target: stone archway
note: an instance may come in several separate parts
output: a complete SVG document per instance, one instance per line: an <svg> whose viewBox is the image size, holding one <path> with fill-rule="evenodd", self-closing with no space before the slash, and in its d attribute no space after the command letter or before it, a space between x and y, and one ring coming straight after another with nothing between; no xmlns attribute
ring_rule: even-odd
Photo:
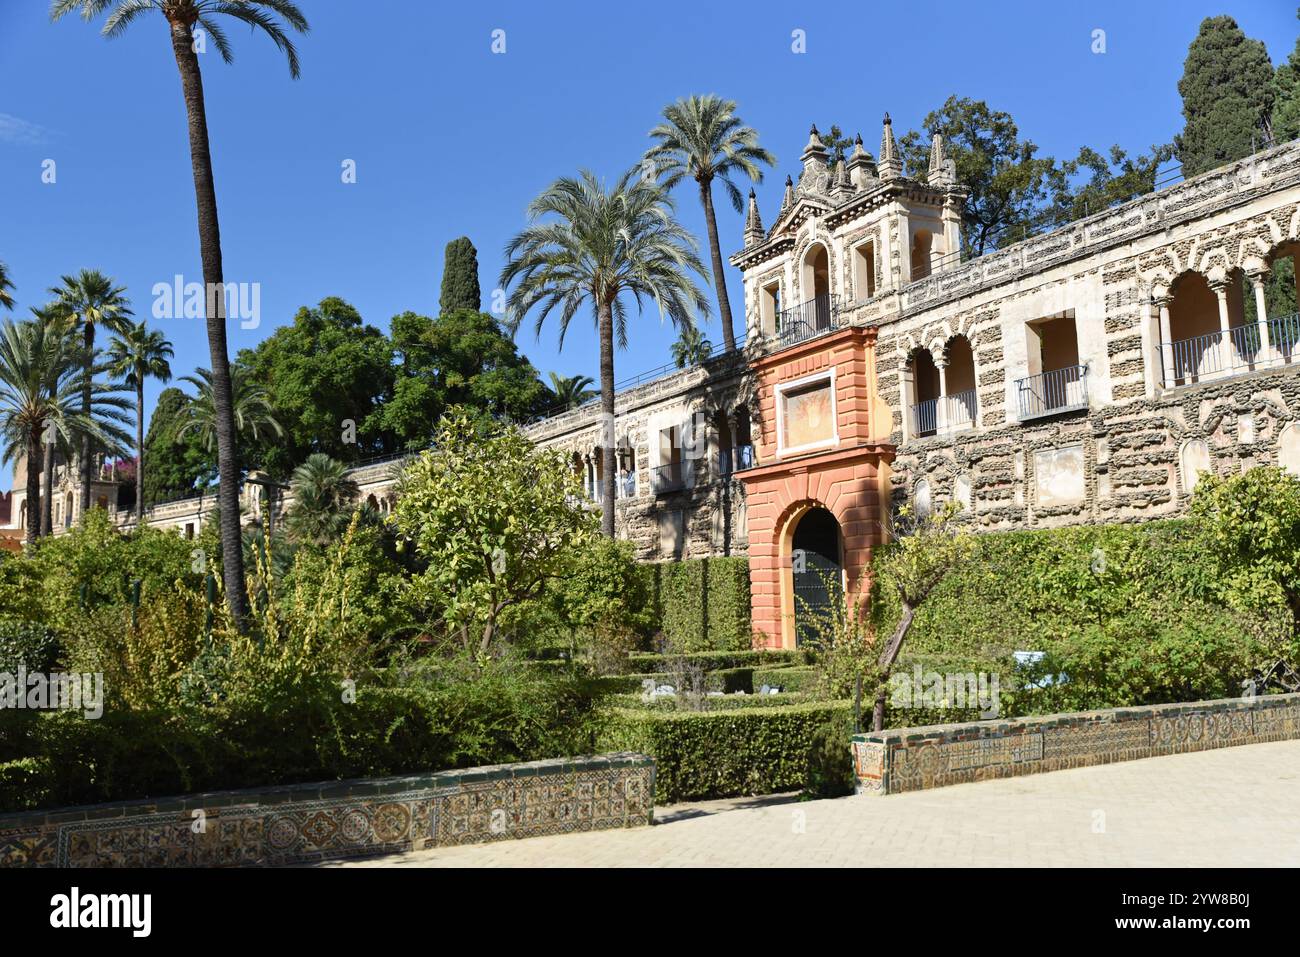
<svg viewBox="0 0 1300 957"><path fill-rule="evenodd" d="M839 523L831 512L819 505L806 509L794 519L789 539L790 555L790 586L794 616L794 642L796 646L816 642L821 636L818 625L844 598L844 572L843 539Z"/></svg>

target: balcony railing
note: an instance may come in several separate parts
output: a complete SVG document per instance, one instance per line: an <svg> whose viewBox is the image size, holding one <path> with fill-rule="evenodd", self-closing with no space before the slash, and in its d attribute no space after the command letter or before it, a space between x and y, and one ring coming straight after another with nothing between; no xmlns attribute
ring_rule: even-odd
<svg viewBox="0 0 1300 957"><path fill-rule="evenodd" d="M1259 369L1289 364L1300 361L1300 315L1293 314L1261 323L1253 323L1186 339L1161 344L1162 383L1167 389L1242 374Z"/></svg>
<svg viewBox="0 0 1300 957"><path fill-rule="evenodd" d="M1059 369L1017 380L1019 415L1021 420L1088 408L1087 379L1087 364Z"/></svg>
<svg viewBox="0 0 1300 957"><path fill-rule="evenodd" d="M665 464L651 469L651 479L654 495L664 494L681 489L693 483L694 471L693 463L688 460L682 460Z"/></svg>
<svg viewBox="0 0 1300 957"><path fill-rule="evenodd" d="M841 311L839 296L821 295L779 313L776 334L781 346L788 346L818 336L839 327Z"/></svg>
<svg viewBox="0 0 1300 957"><path fill-rule="evenodd" d="M970 428L975 424L977 412L977 391L973 389L922 401L912 406L913 436L924 437L942 433L958 431Z"/></svg>
<svg viewBox="0 0 1300 957"><path fill-rule="evenodd" d="M748 444L718 451L717 473L719 477L729 477L737 471L753 467L753 446Z"/></svg>

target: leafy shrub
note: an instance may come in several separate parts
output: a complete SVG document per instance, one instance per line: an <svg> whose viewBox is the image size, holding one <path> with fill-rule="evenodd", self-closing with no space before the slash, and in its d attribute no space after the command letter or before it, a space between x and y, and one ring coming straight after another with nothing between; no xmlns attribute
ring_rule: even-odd
<svg viewBox="0 0 1300 957"><path fill-rule="evenodd" d="M663 713L643 710L618 710L601 740L601 750L630 750L652 755L656 760L656 800L662 803L742 795L755 795L802 789L807 779L810 746L818 729L831 719L847 722L852 706L845 701L763 708L750 708L721 711Z"/></svg>
<svg viewBox="0 0 1300 957"><path fill-rule="evenodd" d="M807 799L819 799L839 797L854 793L856 777L851 755L850 738L852 728L849 722L836 715L816 729L809 744L803 797Z"/></svg>
<svg viewBox="0 0 1300 957"><path fill-rule="evenodd" d="M60 645L53 631L43 624L14 617L0 617L0 673L16 673L20 667L30 672L50 672L55 668L60 652Z"/></svg>
<svg viewBox="0 0 1300 957"><path fill-rule="evenodd" d="M813 691L818 685L819 670L812 666L785 666L775 668L755 669L752 676L754 690L758 691L765 686L781 689L788 692L795 691Z"/></svg>
<svg viewBox="0 0 1300 957"><path fill-rule="evenodd" d="M744 651L692 652L676 655L661 653L634 653L629 656L629 663L636 672L647 672L666 663L680 659L700 665L706 672L721 669L744 667L758 668L802 664L811 662L811 653L805 650L780 650L753 649Z"/></svg>

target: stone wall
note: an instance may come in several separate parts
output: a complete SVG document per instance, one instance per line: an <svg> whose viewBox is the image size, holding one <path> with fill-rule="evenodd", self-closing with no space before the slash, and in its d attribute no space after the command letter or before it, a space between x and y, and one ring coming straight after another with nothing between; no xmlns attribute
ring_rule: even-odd
<svg viewBox="0 0 1300 957"><path fill-rule="evenodd" d="M853 735L852 746L858 794L884 795L991 779L1262 742L1300 738L1300 694L1291 694L1247 699L1231 699L1032 717L1013 721L995 720L902 729Z"/></svg>
<svg viewBox="0 0 1300 957"><path fill-rule="evenodd" d="M432 847L650 824L653 816L654 761L641 754L618 754L503 765L414 776L307 784L136 801L0 816L0 867L59 867L248 866L288 864L419 850Z"/></svg>

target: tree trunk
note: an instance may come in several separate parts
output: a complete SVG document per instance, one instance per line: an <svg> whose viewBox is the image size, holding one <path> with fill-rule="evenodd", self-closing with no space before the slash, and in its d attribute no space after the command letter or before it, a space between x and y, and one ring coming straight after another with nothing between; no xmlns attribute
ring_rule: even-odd
<svg viewBox="0 0 1300 957"><path fill-rule="evenodd" d="M137 368L137 454L136 477L136 526L137 532L143 525L144 508L143 497L143 467L144 451L143 447L144 435L144 405L143 370Z"/></svg>
<svg viewBox="0 0 1300 957"><path fill-rule="evenodd" d="M40 457L43 428L39 424L28 432L26 443L26 534L25 538L26 546L30 549L36 543L40 522L40 498L41 474L34 466Z"/></svg>
<svg viewBox="0 0 1300 957"><path fill-rule="evenodd" d="M735 349L735 339L732 324L732 318L727 291L723 263L719 243L716 220L711 191L711 180L700 183L701 199L704 207L714 283L716 289L725 348L729 352Z"/></svg>
<svg viewBox="0 0 1300 957"><path fill-rule="evenodd" d="M41 536L48 536L53 533L52 522L53 487L55 443L51 442L44 443L43 480L45 495L41 501Z"/></svg>
<svg viewBox="0 0 1300 957"><path fill-rule="evenodd" d="M614 360L614 340L612 303L603 302L598 305L599 369L601 392L602 426L600 434L603 476L601 483L603 492L602 511L602 531L609 539L615 536L615 434L614 421L615 399Z"/></svg>
<svg viewBox="0 0 1300 957"><path fill-rule="evenodd" d="M906 601L902 601L902 615L889 642L878 660L879 672L879 684L873 710L873 731L883 731L886 697L886 686L904 640L914 619L916 607Z"/></svg>
<svg viewBox="0 0 1300 957"><path fill-rule="evenodd" d="M84 361L84 379L82 383L81 410L84 419L87 423L90 417L92 390L92 372L94 361L94 324L83 315L83 330L85 354ZM92 473L91 450L91 438L88 431L83 431L81 446L81 513L83 517L89 511L91 499L91 479Z"/></svg>
<svg viewBox="0 0 1300 957"><path fill-rule="evenodd" d="M207 307L206 322L210 353L219 472L218 504L221 526L222 570L227 606L236 626L242 631L247 627L248 605L245 587L239 509L239 472L232 404L232 394L226 337L223 274L218 217L201 73L188 22L170 21L173 52L178 65L186 107Z"/></svg>

